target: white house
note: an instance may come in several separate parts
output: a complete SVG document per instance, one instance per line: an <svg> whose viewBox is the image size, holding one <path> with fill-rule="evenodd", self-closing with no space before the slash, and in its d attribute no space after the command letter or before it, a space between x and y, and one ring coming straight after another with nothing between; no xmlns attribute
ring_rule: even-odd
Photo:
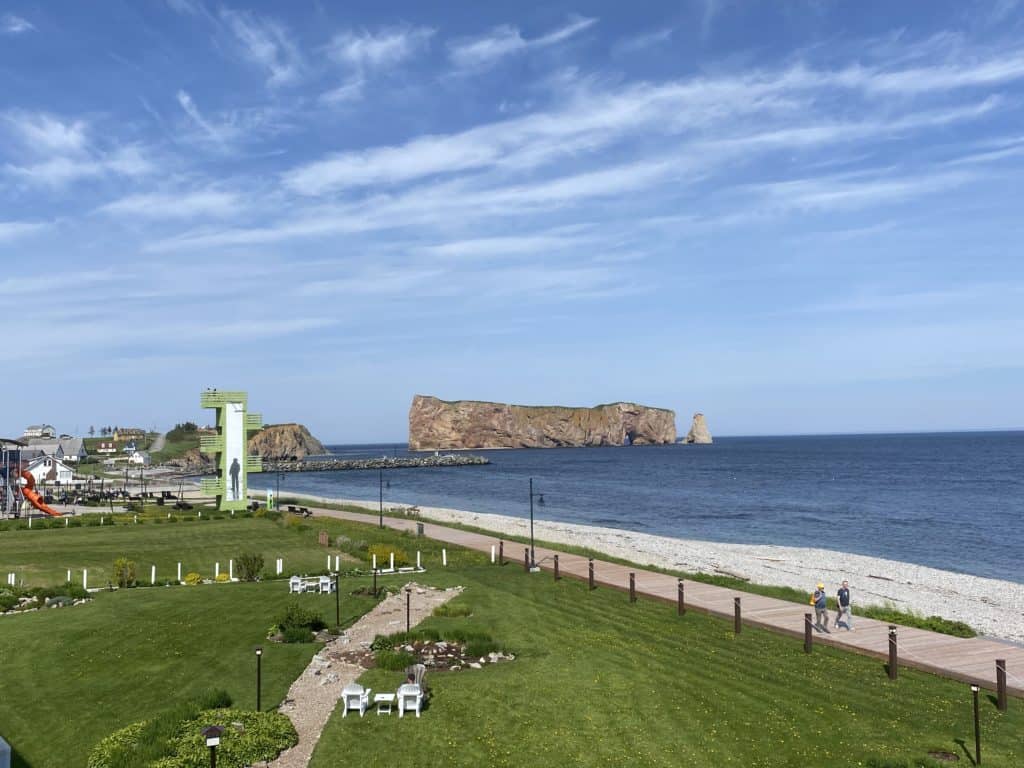
<svg viewBox="0 0 1024 768"><path fill-rule="evenodd" d="M57 484L68 485L73 482L74 472L72 468L58 459L51 456L40 456L30 462L27 469L33 476L37 485L44 483L51 485Z"/></svg>
<svg viewBox="0 0 1024 768"><path fill-rule="evenodd" d="M149 453L145 451L134 451L128 458L129 464L140 466L149 466L151 463L151 457Z"/></svg>
<svg viewBox="0 0 1024 768"><path fill-rule="evenodd" d="M38 425L31 425L25 428L23 434L23 438L36 438L55 439L57 435L55 428L51 425L43 424Z"/></svg>
<svg viewBox="0 0 1024 768"><path fill-rule="evenodd" d="M57 439L31 438L28 441L29 447L40 451L46 455L55 457L63 461L76 463L86 458L88 454L84 446L84 440L80 438L64 436Z"/></svg>
<svg viewBox="0 0 1024 768"><path fill-rule="evenodd" d="M117 449L113 441L101 441L96 448L96 452L100 454L113 454L117 452Z"/></svg>

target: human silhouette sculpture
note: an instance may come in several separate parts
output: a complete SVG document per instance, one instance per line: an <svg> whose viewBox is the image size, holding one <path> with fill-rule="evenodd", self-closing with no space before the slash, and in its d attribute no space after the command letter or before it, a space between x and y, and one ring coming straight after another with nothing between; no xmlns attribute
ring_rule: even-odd
<svg viewBox="0 0 1024 768"><path fill-rule="evenodd" d="M239 477L241 468L237 457L233 459L233 460L229 470L231 481L231 496L232 500L238 500L240 496L239 485Z"/></svg>

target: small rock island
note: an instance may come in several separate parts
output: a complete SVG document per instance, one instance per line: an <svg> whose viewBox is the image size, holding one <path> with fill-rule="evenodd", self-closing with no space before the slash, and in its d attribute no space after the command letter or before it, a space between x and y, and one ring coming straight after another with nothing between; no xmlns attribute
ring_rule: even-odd
<svg viewBox="0 0 1024 768"><path fill-rule="evenodd" d="M687 444L712 444L713 440L706 423L704 415L698 412L694 414L691 427L683 442Z"/></svg>
<svg viewBox="0 0 1024 768"><path fill-rule="evenodd" d="M671 444L676 441L675 413L671 410L621 402L586 408L555 406L529 406L477 401L444 401L432 396L415 395L409 413L409 450L419 451L506 448L535 448Z"/></svg>

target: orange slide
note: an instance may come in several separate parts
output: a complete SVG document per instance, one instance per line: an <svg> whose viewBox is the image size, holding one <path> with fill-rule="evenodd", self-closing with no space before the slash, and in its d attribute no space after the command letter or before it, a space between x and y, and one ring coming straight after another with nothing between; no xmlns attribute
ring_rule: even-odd
<svg viewBox="0 0 1024 768"><path fill-rule="evenodd" d="M25 486L21 489L24 497L33 507L46 514L52 516L61 516L61 513L54 510L45 504L39 493L34 490L35 483L34 476L26 470L21 472L20 476L25 482Z"/></svg>

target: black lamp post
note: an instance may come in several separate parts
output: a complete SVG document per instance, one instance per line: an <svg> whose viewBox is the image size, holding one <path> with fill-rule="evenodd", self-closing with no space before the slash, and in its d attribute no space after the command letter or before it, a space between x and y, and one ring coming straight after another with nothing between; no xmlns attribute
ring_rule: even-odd
<svg viewBox="0 0 1024 768"><path fill-rule="evenodd" d="M383 528L383 467L379 467L379 526L382 530Z"/></svg>
<svg viewBox="0 0 1024 768"><path fill-rule="evenodd" d="M340 585L339 583L340 573L335 572L334 586L336 597L336 621L335 625L336 627L340 626Z"/></svg>
<svg viewBox="0 0 1024 768"><path fill-rule="evenodd" d="M973 699L974 729L975 739L975 765L981 766L981 749L980 726L979 703L979 686L971 684L971 688Z"/></svg>
<svg viewBox="0 0 1024 768"><path fill-rule="evenodd" d="M205 738L206 744L210 751L210 768L216 768L216 749L220 742L220 738L223 732L223 728L219 726L208 726L202 730L202 736Z"/></svg>
<svg viewBox="0 0 1024 768"><path fill-rule="evenodd" d="M407 633L411 631L411 588L407 587L405 591L406 591L406 613Z"/></svg>
<svg viewBox="0 0 1024 768"><path fill-rule="evenodd" d="M537 569L535 553L534 530L534 496L540 497L541 504L543 501L543 493L534 493L533 486L533 481L530 477L529 482L530 536L530 570L533 571Z"/></svg>
<svg viewBox="0 0 1024 768"><path fill-rule="evenodd" d="M262 647L258 646L255 648L256 664L256 710L257 712L261 711L261 659L263 651Z"/></svg>

